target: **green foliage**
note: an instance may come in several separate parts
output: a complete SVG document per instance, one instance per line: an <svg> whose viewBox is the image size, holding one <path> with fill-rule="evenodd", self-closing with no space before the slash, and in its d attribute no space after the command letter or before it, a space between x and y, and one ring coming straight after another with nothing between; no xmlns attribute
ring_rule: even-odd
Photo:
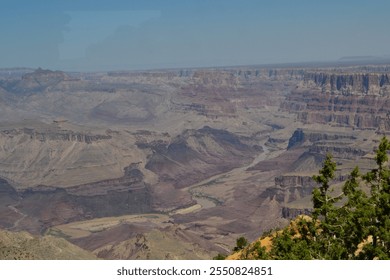
<svg viewBox="0 0 390 280"><path fill-rule="evenodd" d="M225 260L226 259L226 255L224 255L220 253L218 255L213 258L213 260Z"/></svg>
<svg viewBox="0 0 390 280"><path fill-rule="evenodd" d="M390 142L383 136L376 152L375 160L378 167L362 175L357 167L351 172L350 177L343 185L341 194L337 196L332 196L331 183L335 176L336 164L332 159L332 155L327 155L322 168L313 179L319 184L319 188L315 188L313 192L313 217L301 217L292 222L289 227L273 234L271 249L267 251L259 242L252 246L248 246L245 250L245 256L257 259L390 259L390 171L388 165L388 153L390 149ZM369 193L363 191L361 186L369 187Z"/></svg>
<svg viewBox="0 0 390 280"><path fill-rule="evenodd" d="M323 216L326 221L328 220L328 213L331 213L334 207L333 204L336 200L336 198L332 198L329 194L330 182L335 177L336 163L332 160L332 156L328 153L324 162L323 168L319 171L320 175L313 176L313 180L322 185L318 188L313 191L313 199L312 197L314 209L313 217L318 218L316 217Z"/></svg>
<svg viewBox="0 0 390 280"><path fill-rule="evenodd" d="M236 241L236 247L234 247L233 251L237 251L241 250L247 246L248 244L248 240L244 237L239 237Z"/></svg>
<svg viewBox="0 0 390 280"><path fill-rule="evenodd" d="M260 242L256 242L253 247L253 252L257 259L268 259L269 257L268 252L267 254L266 249L263 245L262 247Z"/></svg>
<svg viewBox="0 0 390 280"><path fill-rule="evenodd" d="M241 252L240 259L268 259L270 258L268 253L267 252L265 247L260 245L262 244L258 241L251 245L248 246Z"/></svg>
<svg viewBox="0 0 390 280"><path fill-rule="evenodd" d="M285 229L282 233L278 233L273 240L273 244L272 248L270 252L270 256L272 256L272 259L280 260L305 259L312 259L313 257L311 256L310 247L306 240L299 238L294 237L294 230L292 233L290 229Z"/></svg>
<svg viewBox="0 0 390 280"><path fill-rule="evenodd" d="M390 259L390 172L387 165L388 157L387 153L390 149L390 143L384 136L379 145L375 158L378 168L373 170L362 176L365 181L370 187L370 196L365 199L364 204L364 208L360 207L362 214L362 221L365 226L365 235L372 237L372 242L366 242L358 256L360 259L371 259L375 258L382 259Z"/></svg>

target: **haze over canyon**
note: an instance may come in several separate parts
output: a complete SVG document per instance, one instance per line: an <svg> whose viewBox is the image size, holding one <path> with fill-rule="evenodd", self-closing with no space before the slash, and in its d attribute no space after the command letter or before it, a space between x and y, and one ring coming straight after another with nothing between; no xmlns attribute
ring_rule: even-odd
<svg viewBox="0 0 390 280"><path fill-rule="evenodd" d="M390 132L390 66L385 64L325 65L258 67L253 66L139 71L122 71L83 73L24 68L0 69L0 228L7 231L0 239L0 244L11 244L9 231L28 231L14 240L29 239L33 250L42 239L48 239L52 247L65 246L67 250L85 258L124 259L209 259L216 255L229 253L240 235L252 241L265 231L287 225L289 220L311 211L311 193L316 184L311 177L318 172L327 153L331 153L337 163L337 175L334 183L337 193L340 183L358 162L364 171L374 167L374 149L382 135ZM39 252L25 253L26 258L48 258ZM0 250L0 258L15 256L20 248L9 255ZM70 253L57 258L73 258Z"/></svg>

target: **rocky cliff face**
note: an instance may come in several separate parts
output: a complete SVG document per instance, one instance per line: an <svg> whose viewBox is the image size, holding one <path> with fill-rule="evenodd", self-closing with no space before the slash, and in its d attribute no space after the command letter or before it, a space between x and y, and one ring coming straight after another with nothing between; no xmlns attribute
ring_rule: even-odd
<svg viewBox="0 0 390 280"><path fill-rule="evenodd" d="M314 181L311 176L289 175L283 175L275 177L275 184L273 187L267 188L265 192L261 194L261 198L276 201L281 205L281 217L287 219L293 219L300 215L309 215L312 211L312 203L310 198L315 187L319 187L319 184ZM342 175L337 175L337 176L332 183L345 182L348 176ZM295 204L292 207L291 203Z"/></svg>
<svg viewBox="0 0 390 280"><path fill-rule="evenodd" d="M387 131L390 129L390 123L387 109L390 104L390 99L386 97L375 96L371 95L361 96L357 96L331 95L327 93L321 93L317 91L309 92L304 92L294 91L287 99L281 107L292 112L296 112L299 120L305 123L320 123L318 124L332 123L340 126L351 127L361 129L369 129Z"/></svg>
<svg viewBox="0 0 390 280"><path fill-rule="evenodd" d="M287 175L285 176L279 176L275 178L275 185L267 189L262 195L263 198L267 198L271 200L275 200L279 203L283 205L290 202L300 199L312 194L313 188L318 184L309 176L305 176Z"/></svg>
<svg viewBox="0 0 390 280"><path fill-rule="evenodd" d="M388 72L374 73L363 73L355 72L349 72L305 71L301 81L299 81L296 89L292 91L281 105L282 109L292 112L296 112L299 120L305 123L332 123L341 126L352 127L360 129L373 129L381 131L386 131L390 130L390 122L388 110L390 103L390 76Z"/></svg>
<svg viewBox="0 0 390 280"><path fill-rule="evenodd" d="M336 160L341 161L349 159L355 160L360 158L370 152L370 150L358 148L355 144L357 137L351 133L347 133L332 131L334 132L318 131L301 129L296 129L290 138L287 149L292 150L298 148L305 148L305 152L292 165L292 170L298 170L302 171L306 169L310 170L309 166L306 166L305 161L312 157L317 164L311 166L315 168L320 166L326 154L330 153ZM311 161L311 165L315 162Z"/></svg>
<svg viewBox="0 0 390 280"><path fill-rule="evenodd" d="M341 95L367 95L388 96L390 93L390 75L386 73L337 73L315 72L305 72L303 79L303 84L308 87L317 87L321 89L323 93L331 93Z"/></svg>
<svg viewBox="0 0 390 280"><path fill-rule="evenodd" d="M59 141L82 142L88 144L101 140L105 140L113 138L109 135L101 135L89 133L77 132L69 130L48 130L44 131L32 128L24 128L22 129L7 129L0 131L0 135L1 134L6 137L15 137L23 135L29 136L30 140L37 140L42 142L51 141Z"/></svg>
<svg viewBox="0 0 390 280"><path fill-rule="evenodd" d="M367 154L367 151L359 148L354 147L350 147L346 145L343 143L336 143L334 142L332 146L332 143L316 144L312 145L309 149L308 152L314 154L320 154L325 155L329 153L333 155L335 158L350 159L357 159Z"/></svg>
<svg viewBox="0 0 390 280"><path fill-rule="evenodd" d="M291 149L300 146L305 145L303 144L309 145L315 142L321 141L325 141L344 140L352 140L352 141L356 139L356 137L350 134L344 134L340 132L336 134L337 133L329 133L317 131L313 131L300 129L296 129L290 138L288 144L287 149Z"/></svg>
<svg viewBox="0 0 390 280"><path fill-rule="evenodd" d="M302 151L289 166L287 170L289 174L280 175L275 177L274 186L268 188L261 194L261 198L267 201L276 201L280 206L280 216L287 219L292 219L299 215L305 214L309 214L311 210L311 202L310 198L313 190L318 184L312 179L312 175L318 174L318 170L322 167L326 154L331 153L337 164L337 169L335 183L345 181L347 177L349 167L344 167L344 164L350 166L351 162L355 162L371 152L371 149L363 148L355 145L359 138L356 132L345 130L344 132L337 130L325 131L305 129L299 128L294 131L288 142L287 150L289 154L295 151Z"/></svg>
<svg viewBox="0 0 390 280"><path fill-rule="evenodd" d="M296 208L286 207L282 207L282 217L289 220L292 220L301 215L309 215L309 217L312 213L312 209L308 208Z"/></svg>

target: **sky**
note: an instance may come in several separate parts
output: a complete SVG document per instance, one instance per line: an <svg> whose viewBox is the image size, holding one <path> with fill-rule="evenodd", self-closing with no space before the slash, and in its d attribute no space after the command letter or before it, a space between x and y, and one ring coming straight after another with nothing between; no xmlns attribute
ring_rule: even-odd
<svg viewBox="0 0 390 280"><path fill-rule="evenodd" d="M88 71L196 67L204 67L325 61L334 61L347 56L390 56L390 33L388 29L390 25L390 1L386 0L266 0L33 0L0 0L0 68L19 67L45 68L56 70Z"/></svg>

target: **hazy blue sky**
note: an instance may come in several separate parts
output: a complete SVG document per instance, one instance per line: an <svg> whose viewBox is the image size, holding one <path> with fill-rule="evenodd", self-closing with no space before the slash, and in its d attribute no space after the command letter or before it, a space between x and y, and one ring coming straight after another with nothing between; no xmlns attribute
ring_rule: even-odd
<svg viewBox="0 0 390 280"><path fill-rule="evenodd" d="M58 0L0 0L0 67L16 67L20 66L75 70L137 69L171 67L212 66L336 60L343 56L390 55L390 1L386 0L326 0L206 0Z"/></svg>

